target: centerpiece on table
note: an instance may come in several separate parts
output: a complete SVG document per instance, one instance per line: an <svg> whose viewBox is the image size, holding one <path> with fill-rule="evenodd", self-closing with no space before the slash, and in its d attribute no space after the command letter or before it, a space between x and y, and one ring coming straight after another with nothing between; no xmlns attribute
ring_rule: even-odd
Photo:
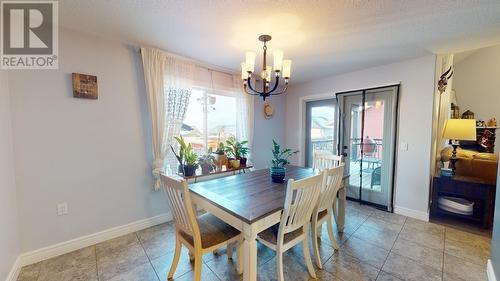
<svg viewBox="0 0 500 281"><path fill-rule="evenodd" d="M177 159L179 163L179 167L178 171L184 175L189 177L194 175L198 166L198 155L193 151L191 143L187 144L181 136L179 137L174 137L179 145L179 153L176 153L172 145L170 146L172 151Z"/></svg>
<svg viewBox="0 0 500 281"><path fill-rule="evenodd" d="M290 163L289 162L288 158L293 155L299 152L298 150L294 151L290 149L286 148L282 148L274 139L273 142L273 147L272 151L273 157L272 162L272 166L270 170L272 181L276 183L283 183L286 174L286 170L285 166Z"/></svg>

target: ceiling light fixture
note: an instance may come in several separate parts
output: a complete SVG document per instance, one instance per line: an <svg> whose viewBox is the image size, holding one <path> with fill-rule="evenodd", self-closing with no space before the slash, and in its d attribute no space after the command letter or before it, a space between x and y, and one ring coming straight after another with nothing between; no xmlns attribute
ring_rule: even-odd
<svg viewBox="0 0 500 281"><path fill-rule="evenodd" d="M246 61L241 63L241 77L243 81L245 92L251 95L258 95L262 97L264 102L268 96L283 94L287 89L291 71L291 60L283 60L283 51L279 50L275 50L273 53L274 61L274 67L267 65L267 47L266 43L273 38L269 35L262 35L258 38L263 44L263 65L260 75L260 79L262 79L262 85L261 90L256 89L252 84L252 74L254 73L256 53L254 52L246 52ZM278 90L281 75L285 79L285 84L282 89ZM270 85L272 78L272 73L274 69L275 76L274 84L271 89ZM255 79L255 85L260 80Z"/></svg>

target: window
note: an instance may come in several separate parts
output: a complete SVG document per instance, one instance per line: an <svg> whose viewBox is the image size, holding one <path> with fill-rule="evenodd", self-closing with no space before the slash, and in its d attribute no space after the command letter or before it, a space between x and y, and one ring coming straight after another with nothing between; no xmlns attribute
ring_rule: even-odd
<svg viewBox="0 0 500 281"><path fill-rule="evenodd" d="M193 148L198 155L203 154L211 147L215 152L218 142L224 142L228 137L236 135L236 98L226 95L222 92L207 91L202 89L194 89L191 94L190 100L184 121L181 130L181 134L186 141L192 144Z"/></svg>

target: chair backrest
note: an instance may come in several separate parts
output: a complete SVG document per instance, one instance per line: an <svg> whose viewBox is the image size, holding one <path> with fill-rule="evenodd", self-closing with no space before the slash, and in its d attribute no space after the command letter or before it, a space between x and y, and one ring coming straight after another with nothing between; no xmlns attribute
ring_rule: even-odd
<svg viewBox="0 0 500 281"><path fill-rule="evenodd" d="M187 182L184 178L174 175L169 176L161 174L161 179L165 196L170 206L176 227L178 231L180 230L192 236L195 244L200 242L201 240L199 228L191 200Z"/></svg>
<svg viewBox="0 0 500 281"><path fill-rule="evenodd" d="M278 239L283 239L283 235L298 229L310 221L311 216L317 203L324 177L323 173L304 179L296 181L292 179L288 180L285 202L280 224L280 228L278 232Z"/></svg>
<svg viewBox="0 0 500 281"><path fill-rule="evenodd" d="M336 167L324 170L323 171L324 177L325 177L323 185L320 194L316 211L320 212L328 208L331 208L339 190L341 188L342 184L344 169L344 165L343 163Z"/></svg>
<svg viewBox="0 0 500 281"><path fill-rule="evenodd" d="M315 151L313 157L313 169L316 170L320 170L327 169L339 166L342 162L343 158L339 155L335 155L330 152L326 151Z"/></svg>

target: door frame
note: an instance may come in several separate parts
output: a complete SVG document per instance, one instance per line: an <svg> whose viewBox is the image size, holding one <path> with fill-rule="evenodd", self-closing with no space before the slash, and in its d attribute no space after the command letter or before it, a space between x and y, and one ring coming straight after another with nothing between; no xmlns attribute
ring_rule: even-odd
<svg viewBox="0 0 500 281"><path fill-rule="evenodd" d="M338 119L337 134L337 150L339 153L344 150L340 148L342 134L341 129L344 128L343 118L345 113L343 111L343 105L340 105L340 96L353 95L361 93L362 95L362 104L365 105L365 100L366 92L376 90L387 88L395 87L395 106L394 135L393 140L394 153L392 161L392 177L390 185L391 191L391 199L388 203L387 207L389 212L394 212L395 188L395 182L397 174L397 158L398 154L399 114L399 105L401 83L367 88L338 92L335 93L335 97L337 101L337 115ZM378 208L387 210L384 206L374 203L362 200L362 194L360 189L359 199L353 198L348 198L354 201L358 201L363 204L372 205ZM365 112L363 109L362 114L362 139L364 136L364 122Z"/></svg>
<svg viewBox="0 0 500 281"><path fill-rule="evenodd" d="M310 155L309 149L311 145L310 137L311 131L311 126L310 122L308 122L311 116L311 108L317 106L326 106L333 105L335 113L334 118L334 127L333 138L334 148L337 141L336 126L339 123L336 117L338 105L335 97L323 98L325 99L313 100L305 101L305 129L306 129L305 133L304 154L304 167L306 167L310 164L313 164L308 162Z"/></svg>

